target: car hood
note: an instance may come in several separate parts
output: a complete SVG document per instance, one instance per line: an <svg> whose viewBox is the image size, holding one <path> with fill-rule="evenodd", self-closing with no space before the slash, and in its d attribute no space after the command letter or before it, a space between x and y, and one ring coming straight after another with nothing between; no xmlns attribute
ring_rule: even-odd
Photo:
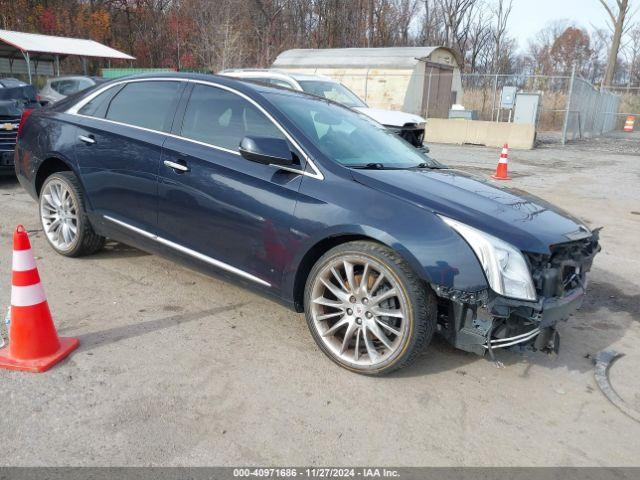
<svg viewBox="0 0 640 480"><path fill-rule="evenodd" d="M364 107L357 107L354 109L366 115L375 120L379 123L386 126L402 127L406 124L418 124L425 123L425 119L417 115L404 112Z"/></svg>
<svg viewBox="0 0 640 480"><path fill-rule="evenodd" d="M413 169L411 170L352 170L354 179L361 184L406 200L430 211L452 218L486 232L512 244L521 250L536 253L548 254L550 245L568 242L591 236L589 229L580 221L569 214L541 199L521 190L497 185L485 179L452 169Z"/></svg>

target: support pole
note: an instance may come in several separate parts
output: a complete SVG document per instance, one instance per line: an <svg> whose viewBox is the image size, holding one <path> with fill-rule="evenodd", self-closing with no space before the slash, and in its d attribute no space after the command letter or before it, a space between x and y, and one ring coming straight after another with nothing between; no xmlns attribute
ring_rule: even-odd
<svg viewBox="0 0 640 480"><path fill-rule="evenodd" d="M88 75L87 70L87 61L86 57L82 57L83 74L86 76Z"/></svg>
<svg viewBox="0 0 640 480"><path fill-rule="evenodd" d="M55 75L59 77L60 75L60 68L59 57L57 54L55 57Z"/></svg>
<svg viewBox="0 0 640 480"><path fill-rule="evenodd" d="M498 74L495 74L494 80L493 91L492 106L491 115L491 119L493 122L494 115L496 112L496 98L497 92L498 78ZM497 116L496 114L496 122L498 121Z"/></svg>
<svg viewBox="0 0 640 480"><path fill-rule="evenodd" d="M574 64L572 71L570 82L570 85L567 103L567 109L565 115L561 142L564 146L567 141L567 134L569 121L569 117L571 112L572 97L573 93L575 78L576 69Z"/></svg>
<svg viewBox="0 0 640 480"><path fill-rule="evenodd" d="M27 64L27 69L29 82L30 84L32 83L32 79L31 68L29 52L25 51L22 51L23 56Z"/></svg>

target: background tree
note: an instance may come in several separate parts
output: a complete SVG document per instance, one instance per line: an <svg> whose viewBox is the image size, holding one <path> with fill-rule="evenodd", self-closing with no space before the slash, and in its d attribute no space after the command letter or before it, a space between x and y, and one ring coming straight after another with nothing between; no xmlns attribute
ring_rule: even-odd
<svg viewBox="0 0 640 480"><path fill-rule="evenodd" d="M554 66L554 71L563 75L567 75L571 73L574 66L581 75L586 76L588 63L592 55L592 51L590 47L590 38L587 32L580 28L569 26L554 40L549 52L551 60Z"/></svg>
<svg viewBox="0 0 640 480"><path fill-rule="evenodd" d="M625 31L627 16L630 12L630 0L599 0L606 12L610 21L610 26L613 33L605 74L603 81L603 85L612 85L614 79L622 37Z"/></svg>
<svg viewBox="0 0 640 480"><path fill-rule="evenodd" d="M512 47L506 37L509 17L512 9L512 4L513 0L497 0L493 8L494 18L494 25L491 32L494 44L493 67L494 72L501 73L506 66L510 57L509 51L506 47L508 46Z"/></svg>

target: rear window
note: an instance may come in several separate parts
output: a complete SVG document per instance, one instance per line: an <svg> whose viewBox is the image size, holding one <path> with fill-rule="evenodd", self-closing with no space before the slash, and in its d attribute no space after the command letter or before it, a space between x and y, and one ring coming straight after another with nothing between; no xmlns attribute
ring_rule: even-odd
<svg viewBox="0 0 640 480"><path fill-rule="evenodd" d="M161 131L169 131L177 102L181 84L173 81L147 81L129 83L110 101L106 115L107 119L135 126Z"/></svg>
<svg viewBox="0 0 640 480"><path fill-rule="evenodd" d="M78 92L83 89L91 85L81 88L81 81L77 79L67 79L65 80L59 80L51 82L51 88L58 93L66 96L71 95Z"/></svg>

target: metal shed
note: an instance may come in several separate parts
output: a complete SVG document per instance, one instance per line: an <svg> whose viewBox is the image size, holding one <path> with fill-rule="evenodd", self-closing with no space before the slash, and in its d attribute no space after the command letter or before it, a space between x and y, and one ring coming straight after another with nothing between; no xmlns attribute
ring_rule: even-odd
<svg viewBox="0 0 640 480"><path fill-rule="evenodd" d="M401 110L428 117L447 118L450 106L462 97L462 85L460 68L461 60L458 53L446 47L433 46L427 47L344 48L332 49L295 49L282 52L273 63L274 68L293 72L322 74L341 81L359 95L372 107Z"/></svg>
<svg viewBox="0 0 640 480"><path fill-rule="evenodd" d="M69 56L79 56L84 60L88 58L99 58L133 60L134 57L92 40L36 34L4 30L0 30L0 73L18 73L27 74L31 83L33 74L59 75L59 60Z"/></svg>

